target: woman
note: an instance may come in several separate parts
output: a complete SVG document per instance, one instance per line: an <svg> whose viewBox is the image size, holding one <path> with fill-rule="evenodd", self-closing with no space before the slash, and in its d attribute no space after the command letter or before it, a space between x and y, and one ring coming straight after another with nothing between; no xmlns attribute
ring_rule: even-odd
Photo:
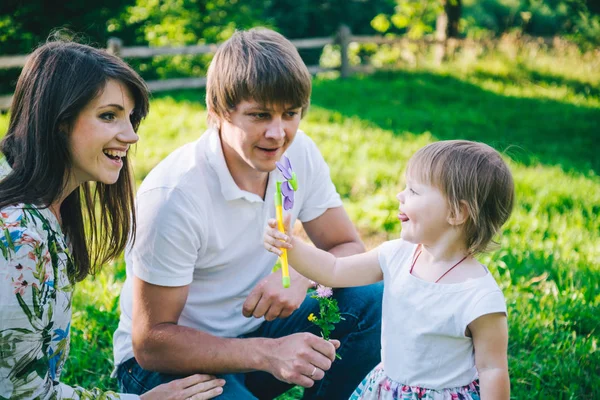
<svg viewBox="0 0 600 400"><path fill-rule="evenodd" d="M72 42L56 41L41 46L27 60L16 86L8 131L0 147L0 255L0 398L21 399L42 399L139 398L133 395L122 395L68 386L59 382L61 371L68 354L72 296L75 284L121 253L135 230L132 177L127 155L129 147L138 141L136 130L148 111L148 91L140 77L121 60L100 50ZM207 399L218 395L224 382L207 375L195 375L157 387L140 397L145 400L158 399Z"/></svg>

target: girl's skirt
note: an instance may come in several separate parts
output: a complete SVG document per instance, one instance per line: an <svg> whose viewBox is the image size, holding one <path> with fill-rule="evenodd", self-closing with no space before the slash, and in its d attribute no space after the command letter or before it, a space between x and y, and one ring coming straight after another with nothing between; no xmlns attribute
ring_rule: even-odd
<svg viewBox="0 0 600 400"><path fill-rule="evenodd" d="M351 396L349 400L455 400L480 400L480 395L479 384L477 380L465 386L455 388L441 389L437 390L405 385L395 381L386 376L381 363L373 369L361 383Z"/></svg>

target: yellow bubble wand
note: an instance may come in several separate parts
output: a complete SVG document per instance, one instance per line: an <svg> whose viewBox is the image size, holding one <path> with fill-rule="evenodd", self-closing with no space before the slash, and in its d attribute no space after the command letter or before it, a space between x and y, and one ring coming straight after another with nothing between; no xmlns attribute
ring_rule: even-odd
<svg viewBox="0 0 600 400"><path fill-rule="evenodd" d="M279 231L285 233L285 229L283 219L283 209L281 187L281 182L277 181L276 186L275 201L276 217ZM284 288L288 288L290 285L289 266L288 264L287 251L285 248L281 248L282 253L280 256L282 275L282 283Z"/></svg>
<svg viewBox="0 0 600 400"><path fill-rule="evenodd" d="M281 161L275 164L286 180L276 182L276 192L274 196L274 201L279 232L285 233L283 210L289 210L293 207L294 199L294 193L298 188L298 184L296 174L293 172L289 158L283 155ZM282 253L280 257L282 274L282 284L284 288L290 287L289 267L286 248L281 248Z"/></svg>

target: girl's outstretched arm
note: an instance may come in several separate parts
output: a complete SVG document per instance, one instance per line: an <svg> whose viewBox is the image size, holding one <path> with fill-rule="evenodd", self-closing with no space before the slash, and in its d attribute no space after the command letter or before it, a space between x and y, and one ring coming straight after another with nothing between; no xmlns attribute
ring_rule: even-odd
<svg viewBox="0 0 600 400"><path fill-rule="evenodd" d="M481 316L469 324L469 329L472 334L475 352L475 361L479 376L481 395L482 400L498 399L507 400L510 398L510 385L507 356L508 337L507 319L505 313L493 313Z"/></svg>
<svg viewBox="0 0 600 400"><path fill-rule="evenodd" d="M281 248L287 249L290 266L303 275L323 285L333 287L346 287L366 285L377 282L384 278L379 264L377 248L368 252L345 257L337 258L329 252L324 251L302 242L302 241L287 234L284 234L277 229L277 223L276 219L270 219L265 230L264 239L264 247L269 251L281 256Z"/></svg>

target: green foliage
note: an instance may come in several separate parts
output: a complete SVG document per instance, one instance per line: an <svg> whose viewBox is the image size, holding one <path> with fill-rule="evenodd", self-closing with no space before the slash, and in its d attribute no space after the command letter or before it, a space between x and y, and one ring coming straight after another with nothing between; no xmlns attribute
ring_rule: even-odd
<svg viewBox="0 0 600 400"><path fill-rule="evenodd" d="M2 0L0 4L0 55L15 54L27 54L46 41L50 34L57 30L68 30L80 37L79 41L98 47L105 47L110 34L106 27L106 21L115 17L133 0L105 0L101 2L66 1L38 0L31 0L24 2L13 0ZM0 70L0 94L9 93L13 90L19 73L19 69ZM126 42L131 41L127 35L123 37Z"/></svg>
<svg viewBox="0 0 600 400"><path fill-rule="evenodd" d="M330 297L321 296L316 292L312 292L311 297L319 302L319 315L309 314L308 320L319 327L321 331L321 335L325 340L329 340L331 332L335 329L335 325L344 319L340 313L337 300Z"/></svg>
<svg viewBox="0 0 600 400"><path fill-rule="evenodd" d="M246 29L258 25L268 25L261 22L263 1L255 0L237 1L215 0L211 1L193 0L180 0L167 2L156 0L135 0L134 4L129 6L119 15L108 21L108 28L114 36L120 37L121 32L134 31L137 43L141 45L158 46L177 46L219 43L229 38L236 29ZM188 56L184 55L155 57L148 60L131 60L132 64L140 71L145 79L162 79L189 76L205 76L211 55ZM132 45L135 43L125 43L125 45Z"/></svg>
<svg viewBox="0 0 600 400"><path fill-rule="evenodd" d="M125 46L182 46L220 43L229 38L236 30L260 26L272 28L291 38L333 36L341 23L349 24L354 33L375 33L369 24L372 18L379 13L393 11L393 0L352 1L340 0L329 0L319 1L317 6L313 0L177 0L173 1L151 0L104 1L101 5L93 2L73 1L56 3L48 0L33 0L24 5L14 0L0 2L0 54L26 54L45 41L53 29L65 27L82 36L82 41L98 47L105 47L109 37L119 37ZM211 55L177 55L173 56L159 56L149 59L132 59L127 61L147 80L205 76ZM0 93L8 93L13 90L18 76L18 69L0 70ZM300 51L308 65L318 64L320 49Z"/></svg>
<svg viewBox="0 0 600 400"><path fill-rule="evenodd" d="M393 25L399 32L404 32L410 37L416 39L433 32L435 26L435 22L439 14L444 12L442 3L438 0L396 0L397 5L394 14L388 16L384 14L377 15L371 22L373 28L382 33L388 32Z"/></svg>
<svg viewBox="0 0 600 400"><path fill-rule="evenodd" d="M66 28L72 31L90 38L91 42L101 46L105 45L109 35L106 28L106 21L119 14L132 0L106 0L99 3L93 3L85 4L81 1L57 2L49 0L30 0L26 2L8 0L0 3L0 27L6 27L0 31L0 54L27 54L41 43L45 42L49 34L54 30L61 28Z"/></svg>
<svg viewBox="0 0 600 400"><path fill-rule="evenodd" d="M535 36L565 36L577 43L585 49L592 49L600 44L600 8L593 1L577 0L463 0L460 31L465 36L477 39L484 37L497 36L514 31ZM397 5L393 13L379 13L371 21L371 26L380 33L406 34L410 37L419 38L434 31L437 16L444 11L442 0L395 0Z"/></svg>
<svg viewBox="0 0 600 400"><path fill-rule="evenodd" d="M443 9L441 0L321 0L317 2L310 0L177 0L173 1L151 0L105 0L101 4L79 0L59 3L48 0L34 0L23 3L15 0L0 1L0 54L27 54L46 40L52 31L66 27L77 34L82 42L98 47L105 47L109 37L119 37L126 46L177 46L219 43L229 38L236 29L245 29L260 25L273 28L290 38L333 36L342 23L348 25L354 35L368 35L376 33L405 34L413 38L433 33L436 19ZM463 0L463 17L460 25L462 34L474 38L494 36L515 30L534 35L565 35L588 50L600 45L600 7L590 0ZM146 80L204 76L212 55L177 55L128 60ZM0 69L0 94L13 92L20 69L14 68L7 70ZM306 49L299 52L308 65L316 65L321 58L321 49ZM356 58L373 53L372 45L355 46ZM393 58L398 59L399 53L392 52Z"/></svg>
<svg viewBox="0 0 600 400"><path fill-rule="evenodd" d="M435 140L459 138L483 141L505 153L515 177L517 197L516 209L498 239L500 249L479 259L494 273L507 298L510 330L509 363L514 398L600 399L600 316L600 217L600 160L596 155L600 138L600 71L597 57L566 49L551 53L538 49L530 54L502 51L474 59L464 52L440 69L401 70L345 80L315 79L311 110L300 126L316 141L331 169L331 173L351 217L369 244L398 237L401 227L396 217L398 205L394 196L404 185L403 170L410 155L420 147ZM67 383L115 388L115 381L110 379L112 352L110 337L117 325L117 296L125 274L121 259L114 265L108 265L98 277L87 280L76 287L71 357L66 370ZM140 141L134 159L138 184L158 161L182 144L195 139L204 131L206 114L201 90L159 94L152 100L151 113L140 129ZM303 391L297 387L280 399L300 399ZM8 116L0 115L0 132L6 131Z"/></svg>
<svg viewBox="0 0 600 400"><path fill-rule="evenodd" d="M496 35L516 29L522 32L537 36L566 35L586 48L597 46L600 42L600 9L591 1L575 0L466 0L463 15L465 22L463 26L467 35L472 28L474 34L483 29L489 30Z"/></svg>
<svg viewBox="0 0 600 400"><path fill-rule="evenodd" d="M116 389L115 380L109 377L113 367L112 346L112 336L118 325L119 315L119 308L118 298L125 275L125 265L122 259L106 266L103 272L95 277L89 278L82 284L76 286L73 302L73 312L71 334L71 345L72 349L65 366L62 380L87 388L97 387L105 389Z"/></svg>
<svg viewBox="0 0 600 400"><path fill-rule="evenodd" d="M313 0L279 0L267 2L264 13L264 18L269 21L285 36L291 38L323 37L332 36L336 33L341 24L347 25L354 35L365 34L371 35L377 32L370 25L372 18L381 13L388 14L393 12L394 0L371 0L367 1L353 0L321 0L317 2ZM317 65L321 55L321 49L311 49L299 51L307 65Z"/></svg>

